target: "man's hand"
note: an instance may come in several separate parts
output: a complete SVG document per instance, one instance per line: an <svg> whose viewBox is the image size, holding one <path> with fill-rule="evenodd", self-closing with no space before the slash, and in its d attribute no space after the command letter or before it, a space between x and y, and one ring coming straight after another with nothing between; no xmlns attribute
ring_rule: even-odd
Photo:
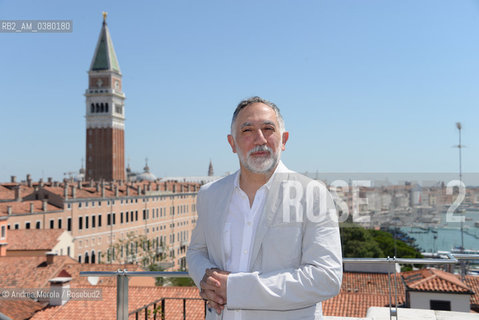
<svg viewBox="0 0 479 320"><path fill-rule="evenodd" d="M229 272L223 270L217 269L207 269L203 278L200 284L201 287L200 296L204 299L208 301L208 305L216 310L219 315L223 309L226 302L227 279Z"/></svg>

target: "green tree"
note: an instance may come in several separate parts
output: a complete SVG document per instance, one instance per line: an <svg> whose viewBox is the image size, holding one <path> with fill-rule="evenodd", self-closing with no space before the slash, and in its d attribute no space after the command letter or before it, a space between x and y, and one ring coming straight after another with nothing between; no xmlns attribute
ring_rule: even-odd
<svg viewBox="0 0 479 320"><path fill-rule="evenodd" d="M396 239L396 250L394 249L395 245L394 235L389 232L380 230L369 230L373 238L378 244L381 249L386 256L401 258L422 258L421 253L414 247L409 245L402 240Z"/></svg>
<svg viewBox="0 0 479 320"><path fill-rule="evenodd" d="M157 242L152 239L149 239L144 235L133 232L128 232L124 238L118 240L110 245L106 253L102 253L102 257L105 257L106 263L129 264L127 263L140 264L145 268L163 261L166 257L166 253L167 249L165 245Z"/></svg>
<svg viewBox="0 0 479 320"><path fill-rule="evenodd" d="M147 238L145 235L137 234L133 232L128 232L125 238L119 239L110 246L106 254L102 254L102 256L106 256L107 263L111 263L128 264L126 263L141 264L147 271L164 271L167 260L167 254L168 250L167 246ZM196 286L191 278L169 278L157 277L155 283L158 286ZM179 271L185 271L184 269Z"/></svg>
<svg viewBox="0 0 479 320"><path fill-rule="evenodd" d="M367 257L374 258L383 257L384 255L378 244L367 230L361 227L351 224L347 224L340 227L341 242L342 246L343 257L352 258L360 258Z"/></svg>
<svg viewBox="0 0 479 320"><path fill-rule="evenodd" d="M396 256L398 258L421 258L422 256L417 249L401 240L397 239L395 244L394 237L391 233L386 231L366 229L357 225L350 223L343 223L340 227L343 255L343 257L352 258L381 258ZM395 254L395 246L396 244L396 254Z"/></svg>

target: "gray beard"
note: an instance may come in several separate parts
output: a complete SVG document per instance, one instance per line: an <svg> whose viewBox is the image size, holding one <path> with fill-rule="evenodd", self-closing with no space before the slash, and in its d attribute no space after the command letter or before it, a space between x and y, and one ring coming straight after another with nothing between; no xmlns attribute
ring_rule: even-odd
<svg viewBox="0 0 479 320"><path fill-rule="evenodd" d="M248 152L245 160L239 151L238 153L240 161L243 167L252 172L258 174L265 174L270 172L276 167L278 163L280 158L281 151L279 148L277 153L275 155L269 147L256 147ZM259 151L269 151L269 156L265 157L259 157L255 158L251 157L251 153Z"/></svg>

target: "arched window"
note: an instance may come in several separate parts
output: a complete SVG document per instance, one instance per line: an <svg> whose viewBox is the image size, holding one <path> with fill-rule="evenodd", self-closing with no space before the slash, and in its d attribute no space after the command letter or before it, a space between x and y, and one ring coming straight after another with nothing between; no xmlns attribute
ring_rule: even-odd
<svg viewBox="0 0 479 320"><path fill-rule="evenodd" d="M104 112L104 104L102 103L101 102L100 107L101 112Z"/></svg>
<svg viewBox="0 0 479 320"><path fill-rule="evenodd" d="M95 111L95 107L93 103L91 103L91 113L94 113Z"/></svg>
<svg viewBox="0 0 479 320"><path fill-rule="evenodd" d="M108 103L106 103L105 112L109 113L107 112L109 112L109 108Z"/></svg>
<svg viewBox="0 0 479 320"><path fill-rule="evenodd" d="M100 112L100 106L97 102L96 104L96 111L97 113Z"/></svg>
<svg viewBox="0 0 479 320"><path fill-rule="evenodd" d="M87 263L85 264L89 263L89 257L88 252L85 252L84 261L84 263Z"/></svg>
<svg viewBox="0 0 479 320"><path fill-rule="evenodd" d="M91 257L91 262L93 265L96 261L95 260L95 252L96 251L92 250Z"/></svg>

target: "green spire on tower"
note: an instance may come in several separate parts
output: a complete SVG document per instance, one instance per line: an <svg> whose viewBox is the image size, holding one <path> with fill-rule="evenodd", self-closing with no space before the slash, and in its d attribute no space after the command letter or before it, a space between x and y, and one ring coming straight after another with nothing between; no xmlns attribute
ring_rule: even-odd
<svg viewBox="0 0 479 320"><path fill-rule="evenodd" d="M121 73L119 65L113 45L109 31L107 26L106 19L107 13L103 11L103 25L99 37L93 58L90 69L90 71L98 71L105 70L114 71L118 73Z"/></svg>

